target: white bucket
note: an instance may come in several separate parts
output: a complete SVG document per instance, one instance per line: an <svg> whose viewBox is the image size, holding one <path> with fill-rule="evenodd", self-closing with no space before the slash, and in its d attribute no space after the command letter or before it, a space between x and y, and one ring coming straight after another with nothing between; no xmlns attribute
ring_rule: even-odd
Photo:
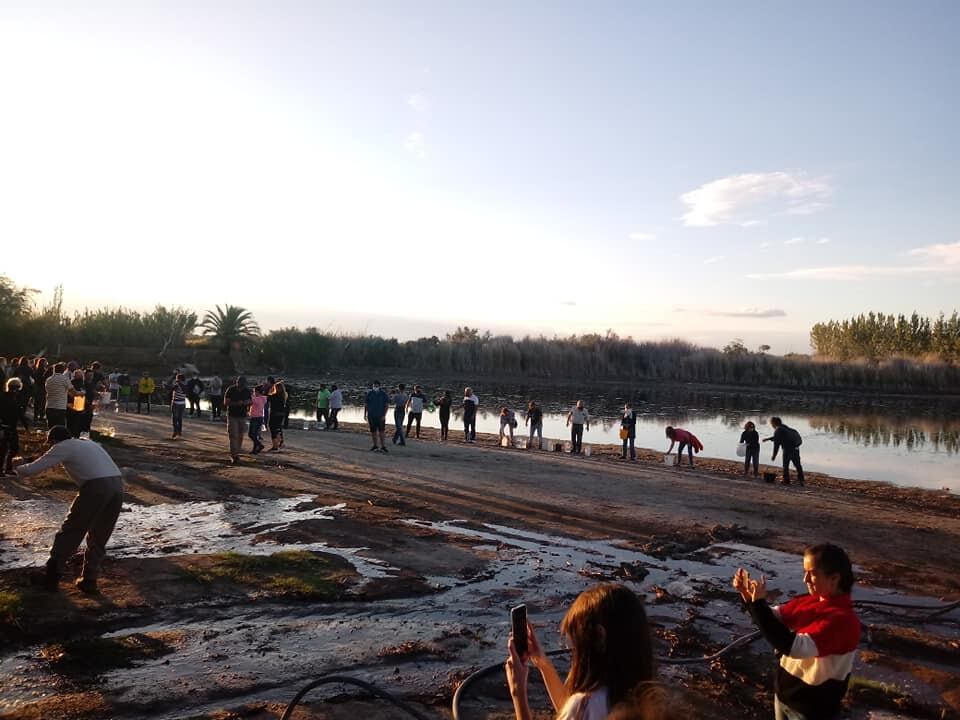
<svg viewBox="0 0 960 720"><path fill-rule="evenodd" d="M590 445L587 445L583 446L583 452L584 456L588 457L591 456L591 447Z"/></svg>
<svg viewBox="0 0 960 720"><path fill-rule="evenodd" d="M511 447L511 444L509 436L505 435L501 437L500 441L500 445L505 448L507 448Z"/></svg>
<svg viewBox="0 0 960 720"><path fill-rule="evenodd" d="M303 430L309 430L310 425L309 422L310 421L304 420L303 423Z"/></svg>
<svg viewBox="0 0 960 720"><path fill-rule="evenodd" d="M676 457L672 454L666 454L664 457L664 464L667 466L674 466L676 463Z"/></svg>

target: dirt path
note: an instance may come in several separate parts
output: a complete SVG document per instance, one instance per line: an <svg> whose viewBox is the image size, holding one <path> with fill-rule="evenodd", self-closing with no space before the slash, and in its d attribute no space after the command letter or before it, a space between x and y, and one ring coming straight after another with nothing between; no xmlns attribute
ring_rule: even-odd
<svg viewBox="0 0 960 720"><path fill-rule="evenodd" d="M861 569L863 583L956 599L960 591L955 548L960 546L960 499L949 494L810 475L805 488L742 480L735 463L704 460L696 470L667 468L654 451L642 452L638 464L621 461L616 448L595 448L592 458L498 448L489 436L475 445L437 441L434 430L385 454L369 452L369 436L357 427L334 433L290 429L281 454L244 455L239 466L227 464L226 431L222 424L187 419L184 440L170 440L167 416L109 415L117 437L105 443L126 474L128 503L136 509L189 507L199 517L196 503L219 502L238 497L297 502L283 512L311 512L314 507L338 506L335 523L305 516L294 522L248 522L239 532L256 542L322 543L341 548L366 548L357 554L393 568L388 577L363 580L350 572L350 563L331 559L323 570L336 586L318 585L297 595L260 588L253 595L234 577L199 587L185 582L183 573L209 573L212 560L198 562L183 539L159 550L163 558L112 560L103 579L103 598L91 601L70 590L53 600L29 597L19 619L2 633L10 644L25 648L46 637L68 637L146 622L148 636L160 615L180 617L179 623L211 621L195 606L228 608L221 615L236 613L253 598L297 605L298 598L390 608L382 622L395 622L399 607L437 592L434 577L487 589L485 603L503 602L522 591L483 585L504 555L502 540L485 547L440 525L458 520L463 528L510 528L514 532L609 543L624 551L665 559L689 556L716 542L737 542L797 555L807 543L829 540L845 547ZM248 717L277 717L268 692L251 678L241 689L212 692L164 689L158 680L157 704L192 696L198 716L211 707L249 707ZM424 653L445 666L465 666L487 659L486 630L467 625L438 633ZM55 472L38 479L5 479L0 501L67 502L74 492ZM415 668L421 673L406 692L415 697L447 700L460 671ZM9 717L43 717L43 706L26 700L12 673L4 690L19 700L8 705ZM150 708L148 701L133 698L124 681L96 695L111 708ZM745 706L726 689L719 691L726 708L740 707L743 717L761 716L766 710L763 698ZM92 703L88 684L82 684L72 717L93 717L104 708ZM555 601L543 599L542 611L559 613L576 591L570 585ZM0 591L20 588L23 570L0 572ZM445 633L480 633L484 643L464 643ZM291 670L276 659L287 676L282 687L311 673ZM163 519L154 521L153 541L162 546ZM726 577L716 578L714 594L726 592ZM945 682L937 686L945 696L960 689ZM705 689L689 678L682 683L702 694ZM390 647L374 637L381 659ZM430 673L443 675L440 683L423 680ZM172 654L178 642L162 634ZM664 628L683 614L667 614ZM63 696L67 690L54 686L49 692ZM34 545L46 545L46 537L31 539ZM449 611L436 610L440 625Z"/></svg>

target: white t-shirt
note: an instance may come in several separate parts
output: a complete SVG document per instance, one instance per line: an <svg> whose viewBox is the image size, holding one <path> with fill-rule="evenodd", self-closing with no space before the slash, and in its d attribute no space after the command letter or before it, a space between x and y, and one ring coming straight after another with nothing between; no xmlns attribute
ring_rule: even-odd
<svg viewBox="0 0 960 720"><path fill-rule="evenodd" d="M329 399L329 407L332 409L341 409L343 406L343 401L342 390L338 389L331 392Z"/></svg>
<svg viewBox="0 0 960 720"><path fill-rule="evenodd" d="M606 688L602 687L590 693L575 693L569 697L557 716L557 720L604 720L609 713L608 694Z"/></svg>

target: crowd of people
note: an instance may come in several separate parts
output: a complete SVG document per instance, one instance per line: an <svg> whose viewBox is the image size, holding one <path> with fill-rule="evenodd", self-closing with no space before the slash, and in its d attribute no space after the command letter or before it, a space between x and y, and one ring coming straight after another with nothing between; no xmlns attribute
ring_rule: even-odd
<svg viewBox="0 0 960 720"><path fill-rule="evenodd" d="M45 590L57 591L68 560L86 537L83 567L75 583L80 592L97 594L99 570L122 505L123 487L120 470L103 447L79 436L89 424L93 404L101 399L119 403L130 380L126 372L103 373L98 362L82 369L77 363L40 363L42 359L0 363L5 381L0 406L3 471L27 477L61 464L79 491L55 538L45 567L30 579ZM668 689L657 683L652 638L642 599L623 584L600 584L581 593L560 624L573 655L566 679L562 679L541 645L531 623L521 644L511 633L505 670L516 716L520 720L532 717L527 692L530 665L540 672L557 717L563 720L638 719L649 720L681 717ZM779 654L774 703L776 720L835 718L845 695L861 630L851 599L854 576L848 555L837 546L826 544L806 547L802 563L807 594L771 608L765 575L755 579L741 567L731 582L758 629ZM271 377L250 387L242 375L223 390L218 376L206 383L177 371L167 384L174 439L182 435L185 414L200 416L200 393L209 393L213 418L225 409L232 462L237 462L245 435L253 441L253 454L265 450L260 435L264 425L269 429L273 453L284 447L283 430L289 419L289 394L283 380ZM364 397L364 412L376 451L385 452L386 416L394 409L394 444L404 444L411 432L419 438L423 411L440 410L442 440L447 438L453 401L448 390L430 401L417 384L409 394L401 383L389 393L375 381ZM11 461L18 448L17 423L28 429L27 407L32 403L35 420L48 422L47 453L14 469ZM802 484L799 434L773 417L773 458L782 450L785 482L792 463ZM317 418L325 430L336 430L344 393L335 385L322 385L317 395ZM573 452L581 452L583 431L589 430L590 416L581 400L567 415ZM740 441L744 451L744 473L757 470L760 439L753 422L746 423ZM681 428L666 427L671 449L679 443L677 462L704 448L694 434ZM622 457L635 459L636 411L626 402L621 420ZM462 403L465 442L475 442L478 396L467 386ZM146 371L137 382L138 411L150 412L156 385ZM524 414L531 438L542 438L543 411L531 400ZM500 440L511 440L519 424L515 412L503 405L500 410Z"/></svg>

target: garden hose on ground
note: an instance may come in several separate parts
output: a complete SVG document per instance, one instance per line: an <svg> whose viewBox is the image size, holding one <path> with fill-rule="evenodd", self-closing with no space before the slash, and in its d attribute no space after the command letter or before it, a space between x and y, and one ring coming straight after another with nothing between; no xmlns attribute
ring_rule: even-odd
<svg viewBox="0 0 960 720"><path fill-rule="evenodd" d="M431 720L410 705L372 684L349 676L330 675L320 677L302 688L290 702L281 716L281 720L290 720L293 711L308 692L317 687L328 684L351 684L359 687L380 698L386 700L418 720ZM859 606L875 607L879 612L897 615L908 621L923 622L944 615L955 609L960 608L960 600L938 608L927 605L893 603L881 601L862 600L854 603ZM662 664L682 665L711 662L736 649L750 644L762 636L758 630L738 638L709 656L683 658L657 657L658 662ZM496 671L502 671L504 664L498 663L480 669L467 677L456 690L452 703L452 720L460 720L459 707L461 699L469 687L483 677ZM893 610L933 610L919 618L901 615ZM549 657L568 653L567 648L546 652Z"/></svg>
<svg viewBox="0 0 960 720"><path fill-rule="evenodd" d="M391 703L418 720L431 720L408 704L389 693L368 682L347 676L331 675L321 677L311 682L299 691L296 696L292 699L281 716L281 720L289 720L294 710L309 691L319 686L329 684L351 684L362 688L370 693Z"/></svg>

